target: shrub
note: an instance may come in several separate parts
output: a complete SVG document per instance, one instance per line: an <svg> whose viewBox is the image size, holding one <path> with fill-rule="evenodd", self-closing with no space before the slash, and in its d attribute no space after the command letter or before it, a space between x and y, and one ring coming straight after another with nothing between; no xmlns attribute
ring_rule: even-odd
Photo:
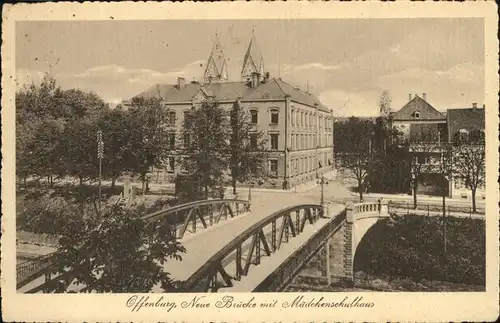
<svg viewBox="0 0 500 323"><path fill-rule="evenodd" d="M359 244L355 257L354 270L376 275L385 274L392 276L410 277L416 281L424 279L479 285L485 285L485 230L484 221L480 220L449 217L447 227L447 252L444 254L444 239L442 217L433 217L429 218L418 216L410 215L400 218L397 222L380 221L371 228Z"/></svg>

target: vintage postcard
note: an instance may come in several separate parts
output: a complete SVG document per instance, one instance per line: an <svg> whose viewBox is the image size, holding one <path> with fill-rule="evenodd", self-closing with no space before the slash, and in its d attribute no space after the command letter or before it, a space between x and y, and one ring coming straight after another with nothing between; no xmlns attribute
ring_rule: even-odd
<svg viewBox="0 0 500 323"><path fill-rule="evenodd" d="M2 220L1 256L2 316L4 321L330 322L335 321L494 321L499 313L498 59L497 18L495 2L429 3L398 2L336 3L324 2L148 3L94 3L11 4L4 6L2 30Z"/></svg>

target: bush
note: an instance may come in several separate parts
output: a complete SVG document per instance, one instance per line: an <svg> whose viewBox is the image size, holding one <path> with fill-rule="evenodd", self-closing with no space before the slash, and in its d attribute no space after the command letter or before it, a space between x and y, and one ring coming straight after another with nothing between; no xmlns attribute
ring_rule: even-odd
<svg viewBox="0 0 500 323"><path fill-rule="evenodd" d="M96 216L90 204L74 204L61 197L53 197L49 194L44 195L40 195L35 199L25 199L23 203L18 204L16 225L19 230L30 231L30 232L54 235L60 235L67 223L77 218Z"/></svg>
<svg viewBox="0 0 500 323"><path fill-rule="evenodd" d="M482 220L449 217L447 227L447 252L444 254L444 238L442 217L425 217L409 215L396 222L380 221L371 228L359 244L355 257L354 270L376 275L385 274L398 277L410 277L417 282L424 279L476 285L485 285L485 226Z"/></svg>

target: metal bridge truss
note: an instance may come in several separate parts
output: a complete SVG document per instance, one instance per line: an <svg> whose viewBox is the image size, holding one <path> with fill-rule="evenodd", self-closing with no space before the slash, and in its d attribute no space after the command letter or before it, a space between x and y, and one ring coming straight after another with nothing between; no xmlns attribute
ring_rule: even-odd
<svg viewBox="0 0 500 323"><path fill-rule="evenodd" d="M293 238L302 233L306 224L313 225L323 214L323 209L321 205L307 204L285 208L274 213L245 230L212 257L189 278L183 284L180 292L216 292L219 288L231 287L244 276L248 275L251 268L260 264L263 251L266 256L272 256L283 244L293 240ZM270 283L267 281L273 277L284 277L289 274L289 270L284 268L292 268L296 265L294 261L286 260L270 277L260 284L257 289L267 289L263 286ZM317 243L311 252L315 253L316 249L320 248L319 243L323 242L322 238L315 238L307 245ZM331 228L328 226L320 231L322 237L331 233ZM312 258L313 254L309 252L301 257L306 261L305 257ZM304 253L303 248L299 252ZM298 274L298 268L294 268Z"/></svg>
<svg viewBox="0 0 500 323"><path fill-rule="evenodd" d="M217 224L222 220L226 220L250 211L250 205L248 201L244 200L221 199L215 200L210 200L196 201L179 205L144 216L142 219L157 226L167 224L175 235L177 239L182 239L186 233L196 233L198 229L204 229Z"/></svg>

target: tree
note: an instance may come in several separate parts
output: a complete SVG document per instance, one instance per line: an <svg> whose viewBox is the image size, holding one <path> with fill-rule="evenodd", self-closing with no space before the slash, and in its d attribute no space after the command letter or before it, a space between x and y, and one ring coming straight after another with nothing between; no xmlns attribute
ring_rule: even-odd
<svg viewBox="0 0 500 323"><path fill-rule="evenodd" d="M475 130L468 133L456 133L453 138L453 152L454 166L453 170L455 177L463 182L467 188L471 190L472 200L472 211L476 213L476 196L477 188L485 184L485 149L484 132L477 130Z"/></svg>
<svg viewBox="0 0 500 323"><path fill-rule="evenodd" d="M29 139L23 145L23 150L20 162L20 168L25 170L30 167L30 173L42 177L46 177L52 187L53 175L60 172L62 168L62 161L64 156L61 152L61 145L60 141L63 133L63 126L59 121L48 119L35 124L25 131L34 131L33 136L29 136ZM25 129L18 128L20 131ZM28 175L27 171L24 175Z"/></svg>
<svg viewBox="0 0 500 323"><path fill-rule="evenodd" d="M64 159L63 170L65 174L78 178L81 189L85 180L96 178L98 174L97 143L97 125L91 120L85 118L77 120L68 124L64 130L63 134L59 140L59 152Z"/></svg>
<svg viewBox="0 0 500 323"><path fill-rule="evenodd" d="M340 139L344 146L339 150L343 153L337 155L336 159L340 161L341 167L349 171L350 175L357 181L357 188L361 202L363 199L363 193L366 187L368 176L374 164L374 159L371 150L371 145L373 125L371 121L354 117L350 117L339 130Z"/></svg>
<svg viewBox="0 0 500 323"><path fill-rule="evenodd" d="M126 138L127 145L124 149L124 153L123 157L127 162L128 167L132 173L139 174L142 181L143 193L147 174L151 168L156 167L161 168L167 156L173 151L167 134L173 130L169 124L169 110L162 106L161 101L155 98L146 99L142 97L132 99L128 113L129 121L128 138Z"/></svg>
<svg viewBox="0 0 500 323"><path fill-rule="evenodd" d="M146 223L138 214L128 213L119 205L107 210L102 220L97 222L93 216L76 217L67 223L62 234L56 254L56 272L63 274L69 272L73 282L78 285L83 283L85 292L114 293L150 292L153 287L160 285L165 292L174 288L176 283L164 269L168 259L174 259L181 260L180 253L185 252L185 248L178 242L167 225L155 225ZM51 286L51 291L62 292L68 290L68 282Z"/></svg>
<svg viewBox="0 0 500 323"><path fill-rule="evenodd" d="M231 164L230 162L232 182L233 194L236 194L236 188L237 182L245 182L261 176L264 170L266 143L263 132L254 130L254 126L250 122L250 116L247 110L242 109L238 101L233 104L230 114L231 130L230 138Z"/></svg>
<svg viewBox="0 0 500 323"><path fill-rule="evenodd" d="M356 152L352 152L346 155L342 159L342 167L350 171L351 175L356 179L357 183L357 190L359 194L360 202L363 202L363 192L365 191L368 177L368 175L373 167L373 163L374 161L373 156L370 152L361 150Z"/></svg>
<svg viewBox="0 0 500 323"><path fill-rule="evenodd" d="M90 158L95 155L95 150L91 150L91 145L94 141L88 133L102 113L108 109L104 101L94 93L86 93L80 90L61 90L54 79L50 75L46 74L39 85L32 84L25 87L16 93L16 164L17 174L25 179L31 175L46 176L52 187L53 181L53 176L63 176L70 175L79 177L81 182L86 178L93 176L94 161Z"/></svg>
<svg viewBox="0 0 500 323"><path fill-rule="evenodd" d="M185 115L183 131L184 145L182 149L183 159L183 167L189 175L193 183L198 183L197 187L203 191L203 195L206 200L210 195L215 196L219 195L223 189L223 183L224 173L229 167L228 156L230 155L229 138L230 125L227 113L216 101L211 100L203 102L199 108L193 108Z"/></svg>
<svg viewBox="0 0 500 323"><path fill-rule="evenodd" d="M437 142L436 138L436 134L430 131L425 131L411 137L407 148L411 175L411 180L414 209L417 209L417 191L419 178L425 173L432 172L434 166L431 164L436 161L431 160L432 155L439 151L440 143Z"/></svg>
<svg viewBox="0 0 500 323"><path fill-rule="evenodd" d="M379 102L379 107L380 115L383 117L389 117L391 112L391 105L392 99L389 92L390 91L384 90L380 97Z"/></svg>
<svg viewBox="0 0 500 323"><path fill-rule="evenodd" d="M130 125L131 121L126 112L126 111L119 109L111 109L104 112L98 123L98 127L102 130L103 134L104 150L104 165L103 172L105 177L111 179L111 188L113 192L117 178L124 172L133 169L133 165L131 165L127 156L131 156L133 152L128 150L130 137L129 134Z"/></svg>

